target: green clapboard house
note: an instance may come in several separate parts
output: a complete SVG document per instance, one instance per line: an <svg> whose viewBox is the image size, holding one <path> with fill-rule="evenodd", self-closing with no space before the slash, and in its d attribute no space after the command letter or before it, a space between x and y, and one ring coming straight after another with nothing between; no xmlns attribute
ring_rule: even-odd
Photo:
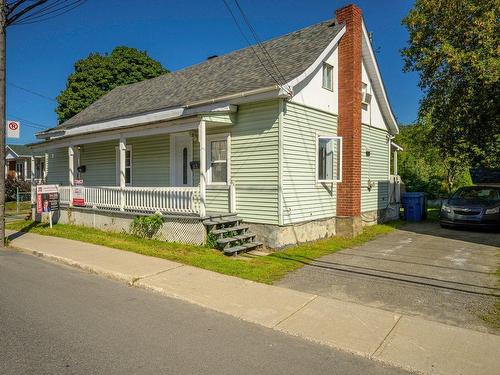
<svg viewBox="0 0 500 375"><path fill-rule="evenodd" d="M227 255L247 250L263 244L275 248L338 234L353 235L360 232L363 226L397 217L399 209L399 181L396 164L398 146L391 141L398 128L388 100L360 9L352 5L336 10L336 17L256 46L209 59L196 65L148 80L116 88L64 123L37 135L40 141L30 147L47 154L47 184L58 184L62 209L55 215L58 221L125 231L134 217L159 212L164 216L165 222L159 235L166 240L196 243L205 242L208 230Z"/></svg>

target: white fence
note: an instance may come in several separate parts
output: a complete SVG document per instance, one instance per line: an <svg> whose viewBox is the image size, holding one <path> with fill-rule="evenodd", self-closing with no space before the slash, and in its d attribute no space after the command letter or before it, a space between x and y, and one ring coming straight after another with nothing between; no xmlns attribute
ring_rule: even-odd
<svg viewBox="0 0 500 375"><path fill-rule="evenodd" d="M127 210L143 212L180 213L187 214L199 214L200 210L200 192L199 187L127 187L123 188L111 186L110 187L100 186L79 186L76 188L83 189L84 202L86 207L90 207L121 210ZM61 204L70 204L72 195L71 186L59 186L60 200Z"/></svg>

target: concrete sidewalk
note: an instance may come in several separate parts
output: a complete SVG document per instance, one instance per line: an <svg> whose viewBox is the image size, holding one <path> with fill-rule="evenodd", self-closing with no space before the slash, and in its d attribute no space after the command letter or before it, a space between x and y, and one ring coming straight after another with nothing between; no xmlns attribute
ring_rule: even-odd
<svg viewBox="0 0 500 375"><path fill-rule="evenodd" d="M500 336L482 333L351 303L344 302L315 295L244 280L161 259L60 238L10 232L12 247L32 254L126 282L131 285L154 290L166 296L187 301L261 325L330 346L414 371L431 374L494 374L500 367Z"/></svg>

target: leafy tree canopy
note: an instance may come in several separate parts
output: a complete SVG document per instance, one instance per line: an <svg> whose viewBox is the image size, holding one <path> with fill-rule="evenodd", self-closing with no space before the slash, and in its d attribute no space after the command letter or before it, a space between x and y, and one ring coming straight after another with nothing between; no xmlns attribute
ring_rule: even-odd
<svg viewBox="0 0 500 375"><path fill-rule="evenodd" d="M403 151L399 152L398 161L398 172L404 183L407 191L417 191L426 192L431 199L448 196L450 192L454 191L459 187L469 185L472 183L467 165L453 158L441 158L438 147L432 143L430 134L432 130L426 123L420 123L415 125L400 126L400 132L396 137L395 141L403 147Z"/></svg>
<svg viewBox="0 0 500 375"><path fill-rule="evenodd" d="M114 88L121 85L129 84L152 78L168 72L161 64L148 56L146 52L123 46L118 46L109 54L91 53L87 58L77 61L74 66L75 70L68 78L66 87L57 98L58 105L56 111L60 124L75 115Z"/></svg>
<svg viewBox="0 0 500 375"><path fill-rule="evenodd" d="M406 71L417 71L420 76L420 85L425 94L420 106L419 123L429 127L428 142L436 145L442 159L465 165L496 167L500 167L500 127L498 120L500 109L500 45L499 0L416 0L414 7L402 21L409 31L408 46L402 50Z"/></svg>

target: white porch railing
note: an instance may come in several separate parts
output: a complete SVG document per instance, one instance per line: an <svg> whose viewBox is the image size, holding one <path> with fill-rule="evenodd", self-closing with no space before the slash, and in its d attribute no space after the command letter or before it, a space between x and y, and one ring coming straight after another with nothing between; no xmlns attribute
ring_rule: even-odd
<svg viewBox="0 0 500 375"><path fill-rule="evenodd" d="M200 210L200 191L199 187L127 187L123 188L112 186L77 186L84 190L85 206L89 207L146 212L178 213L189 214L199 214ZM61 204L70 204L70 186L59 186L60 200Z"/></svg>

